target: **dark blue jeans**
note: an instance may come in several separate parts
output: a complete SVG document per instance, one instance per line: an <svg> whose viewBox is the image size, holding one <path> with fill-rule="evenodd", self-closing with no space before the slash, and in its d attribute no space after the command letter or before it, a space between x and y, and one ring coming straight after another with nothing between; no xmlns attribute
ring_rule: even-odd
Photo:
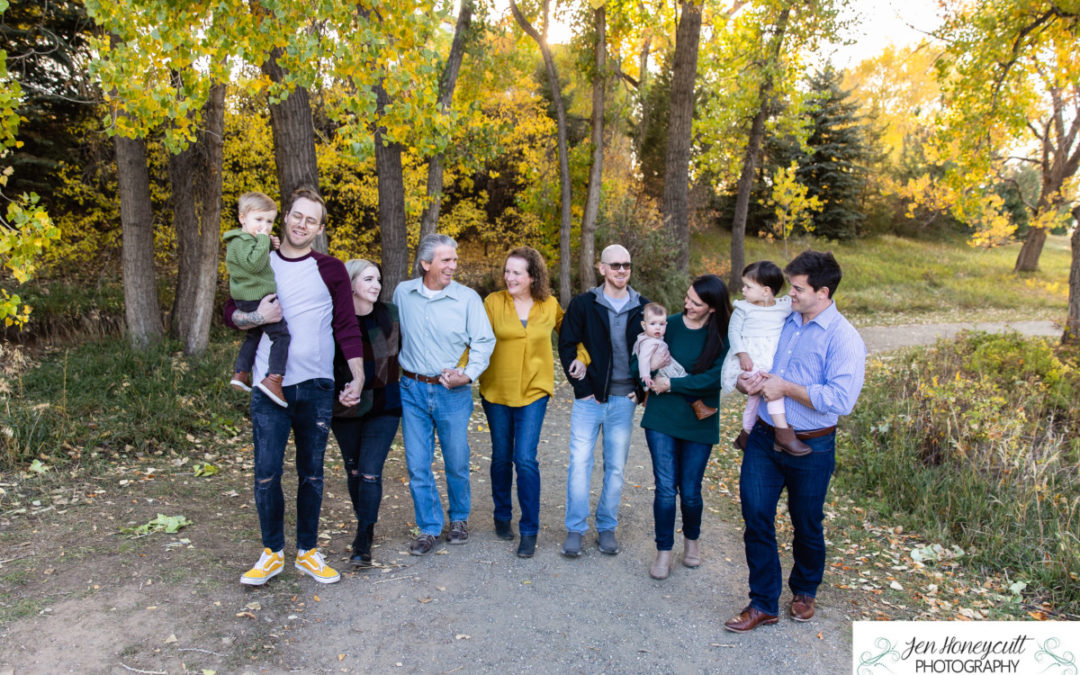
<svg viewBox="0 0 1080 675"><path fill-rule="evenodd" d="M283 319L275 323L265 324L248 329L234 365L234 371L239 372L252 372L254 365L258 346L264 333L270 338L271 344L268 359L268 370L266 374L275 374L284 375L286 367L291 337L287 322ZM253 312L257 310L261 300L251 301L233 299L237 309L244 312ZM262 378L262 374L253 374L253 382L258 383Z"/></svg>
<svg viewBox="0 0 1080 675"><path fill-rule="evenodd" d="M392 442L398 431L400 417L396 415L378 415L373 417L351 418L333 418L332 429L341 451L346 471L348 491L359 526L364 527L376 523L382 498L382 473Z"/></svg>
<svg viewBox="0 0 1080 675"><path fill-rule="evenodd" d="M520 534L524 536L537 535L539 527L540 477L537 459L537 448L549 397L545 396L530 404L520 407L512 407L481 400L488 421L492 442L492 452L490 472L495 519L505 521L512 520L512 506L511 491L514 468L517 473L517 493L521 514L519 525Z"/></svg>
<svg viewBox="0 0 1080 675"><path fill-rule="evenodd" d="M334 396L334 384L332 379L314 379L283 387L288 407L283 408L273 402L258 388L254 389L251 402L254 448L254 491L264 547L276 552L284 548L284 499L281 486L285 449L291 429L294 436L298 480L297 497L297 545L299 549L311 549L317 547L317 535L323 489L323 459L330 428Z"/></svg>
<svg viewBox="0 0 1080 675"><path fill-rule="evenodd" d="M791 592L814 596L823 576L826 554L822 523L824 516L823 509L828 487L835 465L835 433L803 441L813 449L809 455L797 457L773 449L773 433L757 423L751 433L743 457L740 478L740 494L745 525L744 538L746 558L749 571L750 605L768 614L777 615L779 611L779 598L782 588L782 574L775 533L775 515L781 492L786 487L788 494L788 509L793 527L793 565L788 582Z"/></svg>
<svg viewBox="0 0 1080 675"><path fill-rule="evenodd" d="M703 507L701 487L704 472L712 449L711 445L679 439L651 429L644 430L652 461L655 484L653 507L655 526L655 538L657 549L661 551L669 551L673 549L676 505L676 494L679 494L684 537L691 540L699 539Z"/></svg>

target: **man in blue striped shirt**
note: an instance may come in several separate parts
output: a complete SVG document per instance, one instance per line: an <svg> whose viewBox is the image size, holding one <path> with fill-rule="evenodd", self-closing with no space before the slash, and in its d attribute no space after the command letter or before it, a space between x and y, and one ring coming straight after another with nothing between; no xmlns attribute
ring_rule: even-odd
<svg viewBox="0 0 1080 675"><path fill-rule="evenodd" d="M788 490L788 508L794 529L793 565L788 582L793 597L789 612L792 620L804 622L814 617L816 592L823 576L826 554L822 524L824 503L835 462L835 434L837 419L852 412L863 384L866 348L857 331L837 310L832 297L842 277L840 266L830 252L804 251L786 267L793 309L781 333L771 373L744 385L748 394L762 394L766 400L786 399L785 419L811 451L797 456L781 451L774 443L774 430L767 409L763 406L745 447L740 478L740 494L745 525L744 543L749 574L750 604L739 614L723 625L728 631L743 633L778 620L782 575L775 533L775 513L782 489Z"/></svg>

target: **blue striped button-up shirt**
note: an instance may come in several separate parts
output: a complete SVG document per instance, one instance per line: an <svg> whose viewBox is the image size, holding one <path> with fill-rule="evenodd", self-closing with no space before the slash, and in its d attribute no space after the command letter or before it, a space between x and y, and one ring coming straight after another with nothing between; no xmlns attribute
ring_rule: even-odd
<svg viewBox="0 0 1080 675"><path fill-rule="evenodd" d="M840 415L850 414L861 390L864 380L866 350L863 340L856 330L838 311L834 302L805 325L801 313L793 312L788 316L780 336L771 372L785 380L806 387L813 407L809 408L791 398L785 398L785 413L788 424L797 431L813 430L835 425ZM760 405L759 417L767 423L773 424L765 406Z"/></svg>
<svg viewBox="0 0 1080 675"><path fill-rule="evenodd" d="M422 278L415 278L400 283L395 290L392 301L398 307L402 337L402 345L398 358L400 366L406 371L437 378L445 368L456 368L461 357L468 348L468 361L463 370L474 382L487 367L494 347L495 338L482 301L477 293L469 288L453 281L433 298L426 297L421 291Z"/></svg>

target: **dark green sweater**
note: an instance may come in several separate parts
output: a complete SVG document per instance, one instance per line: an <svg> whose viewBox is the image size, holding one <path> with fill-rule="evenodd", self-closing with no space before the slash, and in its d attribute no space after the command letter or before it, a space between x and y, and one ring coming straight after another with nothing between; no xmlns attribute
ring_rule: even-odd
<svg viewBox="0 0 1080 675"><path fill-rule="evenodd" d="M718 407L721 384L721 375L726 349L721 352L711 367L704 372L695 374L691 372L705 345L706 328L691 330L684 325L682 313L668 316L667 330L664 338L669 347L672 358L680 363L690 374L686 377L671 379L671 391L660 395L650 392L641 424L643 428L650 429L684 440L712 445L719 441L719 412L703 420L698 420L686 398L700 399L710 407Z"/></svg>

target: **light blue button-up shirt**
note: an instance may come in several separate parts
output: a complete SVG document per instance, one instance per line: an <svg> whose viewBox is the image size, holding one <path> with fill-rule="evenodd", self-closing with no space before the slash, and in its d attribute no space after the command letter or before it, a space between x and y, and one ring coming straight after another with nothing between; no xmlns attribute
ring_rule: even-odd
<svg viewBox="0 0 1080 675"><path fill-rule="evenodd" d="M771 372L785 380L806 387L813 407L809 408L791 398L785 398L785 414L788 424L799 432L834 426L840 415L850 414L856 402L864 381L866 350L864 342L854 327L843 317L833 303L805 325L801 313L793 312L788 316L780 336ZM767 423L773 424L765 405L760 405L759 417Z"/></svg>
<svg viewBox="0 0 1080 675"><path fill-rule="evenodd" d="M393 302L398 308L402 339L402 345L398 358L401 367L414 373L437 378L445 368L456 368L462 355L468 347L469 357L463 372L475 382L487 367L495 344L495 338L481 299L475 291L454 281L430 299L421 292L422 277L400 282L394 291Z"/></svg>

